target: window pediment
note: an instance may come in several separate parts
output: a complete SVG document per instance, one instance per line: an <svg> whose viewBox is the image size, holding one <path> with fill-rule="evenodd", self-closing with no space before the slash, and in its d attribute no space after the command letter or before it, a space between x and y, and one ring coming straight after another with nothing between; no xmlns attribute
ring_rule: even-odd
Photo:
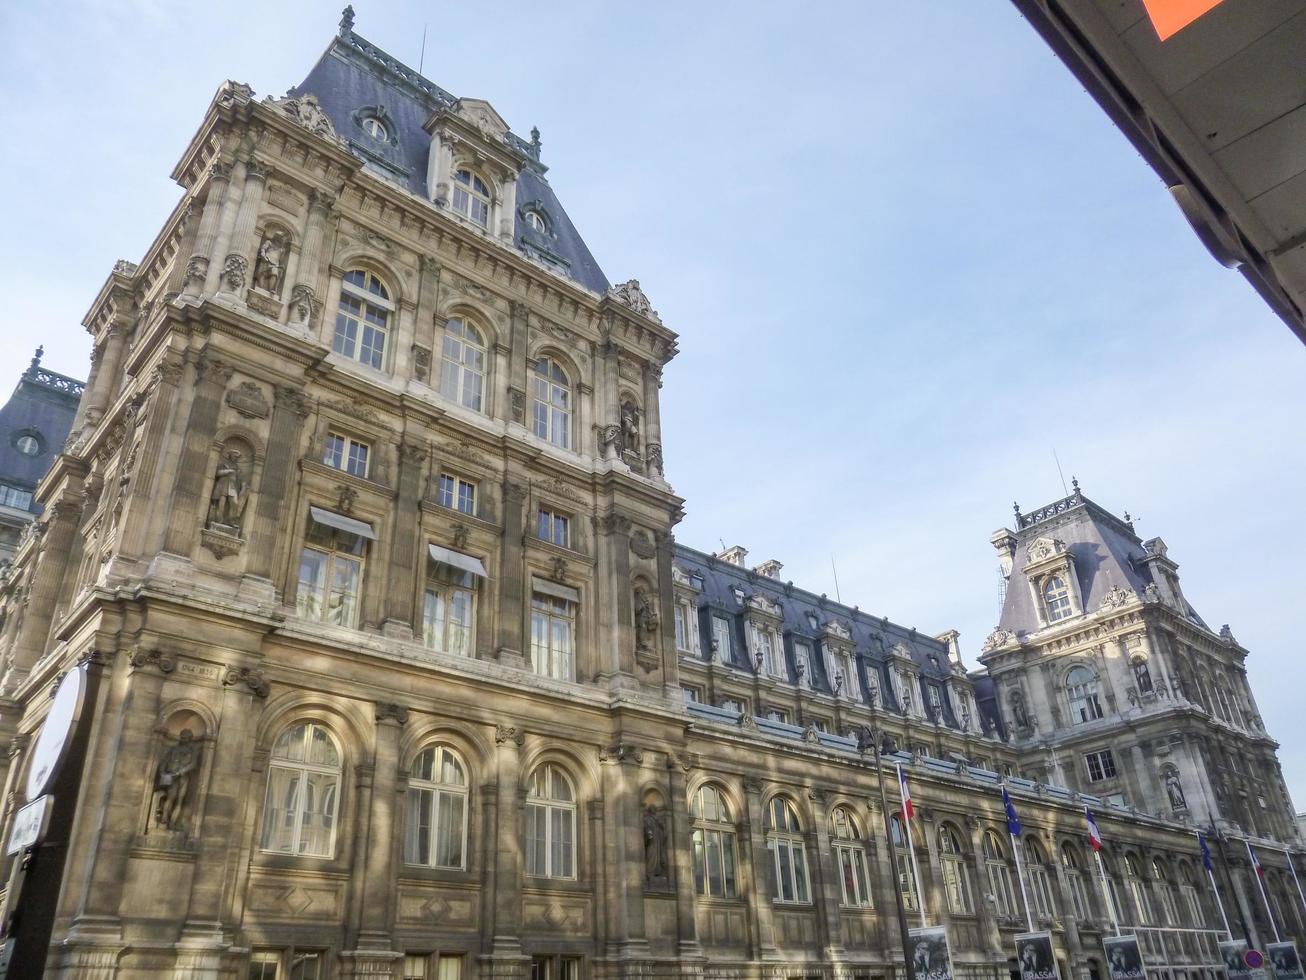
<svg viewBox="0 0 1306 980"><path fill-rule="evenodd" d="M749 609L764 616L781 619L783 612L780 603L760 594L755 594L747 597L746 602Z"/></svg>
<svg viewBox="0 0 1306 980"><path fill-rule="evenodd" d="M455 115L472 125L488 141L503 141L509 129L507 124L488 101L477 99L460 99L454 105L452 110Z"/></svg>
<svg viewBox="0 0 1306 980"><path fill-rule="evenodd" d="M1063 556L1067 555L1067 547L1061 539L1043 536L1036 539L1027 546L1027 553L1028 561L1026 568L1037 566Z"/></svg>

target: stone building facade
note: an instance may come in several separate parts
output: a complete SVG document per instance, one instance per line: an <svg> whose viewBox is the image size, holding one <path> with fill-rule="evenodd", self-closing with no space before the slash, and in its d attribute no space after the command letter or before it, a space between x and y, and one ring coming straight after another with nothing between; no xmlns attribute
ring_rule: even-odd
<svg viewBox="0 0 1306 980"><path fill-rule="evenodd" d="M611 287L546 181L539 136L516 137L487 102L453 97L357 35L348 8L338 34L303 84L276 100L229 81L220 88L174 173L184 193L142 262L116 265L84 320L95 341L91 373L66 447L40 485L41 522L22 541L0 591L0 731L8 840L56 681L80 670L88 680L78 767L62 775L67 848L39 844L25 857L53 881L36 899L15 871L5 909L49 902L50 939L25 966L57 977L472 978L583 980L622 976L886 978L903 973L894 890L917 915L948 924L959 977L1002 977L1023 921L997 784L1004 774L1026 822L1023 848L1037 920L1053 931L1065 976L1102 977L1100 941L1110 919L1085 844L1083 806L1098 809L1119 916L1146 929L1174 975L1211 976L1209 939L1218 919L1201 880L1191 828L1131 781L1125 802L1055 786L1049 759L1078 749L1004 722L1007 670L967 671L954 633L926 636L784 583L774 560L749 568L742 547L711 556L675 544L682 503L664 476L658 382L678 343L634 280ZM915 786L922 911L910 874L896 874L909 842L887 836L877 770L854 737L868 727L892 741ZM1302 933L1284 858L1260 840L1281 927ZM1244 866L1229 852L1230 899L1257 937L1266 933ZM1161 926L1208 930L1169 946ZM1183 758L1181 786L1200 794Z"/></svg>

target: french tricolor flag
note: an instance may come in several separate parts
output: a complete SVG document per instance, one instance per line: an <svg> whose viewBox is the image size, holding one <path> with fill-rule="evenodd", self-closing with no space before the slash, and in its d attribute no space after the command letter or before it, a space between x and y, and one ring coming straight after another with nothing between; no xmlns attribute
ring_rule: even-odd
<svg viewBox="0 0 1306 980"><path fill-rule="evenodd" d="M1249 841L1247 847L1253 869L1257 876L1263 880L1266 873Z"/></svg>
<svg viewBox="0 0 1306 980"><path fill-rule="evenodd" d="M902 802L902 812L905 818L909 821L914 818L914 807L907 781L900 764L897 767L900 786L900 791Z"/></svg>
<svg viewBox="0 0 1306 980"><path fill-rule="evenodd" d="M1090 810L1086 806L1085 811L1088 832L1089 842L1094 852L1100 851L1103 845L1103 840L1100 831Z"/></svg>

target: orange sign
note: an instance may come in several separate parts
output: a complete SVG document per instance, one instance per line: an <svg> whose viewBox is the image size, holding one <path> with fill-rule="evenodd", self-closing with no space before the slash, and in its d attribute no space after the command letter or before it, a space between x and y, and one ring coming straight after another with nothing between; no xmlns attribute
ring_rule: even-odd
<svg viewBox="0 0 1306 980"><path fill-rule="evenodd" d="M1142 0L1160 39L1164 41L1218 5L1223 0Z"/></svg>

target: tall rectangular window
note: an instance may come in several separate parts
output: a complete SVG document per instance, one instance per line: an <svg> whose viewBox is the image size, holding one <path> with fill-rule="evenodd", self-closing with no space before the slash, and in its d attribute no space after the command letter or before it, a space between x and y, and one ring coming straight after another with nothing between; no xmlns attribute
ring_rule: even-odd
<svg viewBox="0 0 1306 980"><path fill-rule="evenodd" d="M7 485L0 485L0 505L26 510L30 509L32 501L32 493Z"/></svg>
<svg viewBox="0 0 1306 980"><path fill-rule="evenodd" d="M423 615L423 638L425 645L429 648L461 656L471 656L473 645L475 588L475 577L468 572L432 560L428 565L428 573L424 596Z"/></svg>
<svg viewBox="0 0 1306 980"><path fill-rule="evenodd" d="M683 603L675 602L673 609L676 648L680 651L685 651L689 649L688 609Z"/></svg>
<svg viewBox="0 0 1306 980"><path fill-rule="evenodd" d="M721 662L731 662L733 658L732 652L730 623L727 619L717 616L712 616L712 639L715 652L715 659Z"/></svg>
<svg viewBox="0 0 1306 980"><path fill-rule="evenodd" d="M572 680L574 671L574 640L576 609L575 604L566 600L536 592L532 600L532 625L531 648L533 669L538 674L557 679Z"/></svg>
<svg viewBox="0 0 1306 980"><path fill-rule="evenodd" d="M477 486L475 482L445 472L440 474L438 482L438 501L440 505L475 517Z"/></svg>
<svg viewBox="0 0 1306 980"><path fill-rule="evenodd" d="M798 674L799 683L804 686L814 687L812 648L808 642L795 640L793 646L794 652L795 668Z"/></svg>
<svg viewBox="0 0 1306 980"><path fill-rule="evenodd" d="M362 537L310 521L300 563L296 604L298 614L303 617L342 626L357 626L358 605L365 545Z"/></svg>
<svg viewBox="0 0 1306 980"><path fill-rule="evenodd" d="M1089 753L1084 756L1088 772L1089 780L1095 782L1116 777L1117 772L1111 750L1105 749L1097 752Z"/></svg>
<svg viewBox="0 0 1306 980"><path fill-rule="evenodd" d="M370 449L368 444L336 432L329 432L325 442L323 461L326 465L365 479L368 475Z"/></svg>
<svg viewBox="0 0 1306 980"><path fill-rule="evenodd" d="M565 548L570 548L569 523L569 517L549 509L539 508L537 522L537 534L540 539Z"/></svg>
<svg viewBox="0 0 1306 980"><path fill-rule="evenodd" d="M425 953L427 954L408 954L404 956L402 976L403 980L461 980L463 971L463 955Z"/></svg>

